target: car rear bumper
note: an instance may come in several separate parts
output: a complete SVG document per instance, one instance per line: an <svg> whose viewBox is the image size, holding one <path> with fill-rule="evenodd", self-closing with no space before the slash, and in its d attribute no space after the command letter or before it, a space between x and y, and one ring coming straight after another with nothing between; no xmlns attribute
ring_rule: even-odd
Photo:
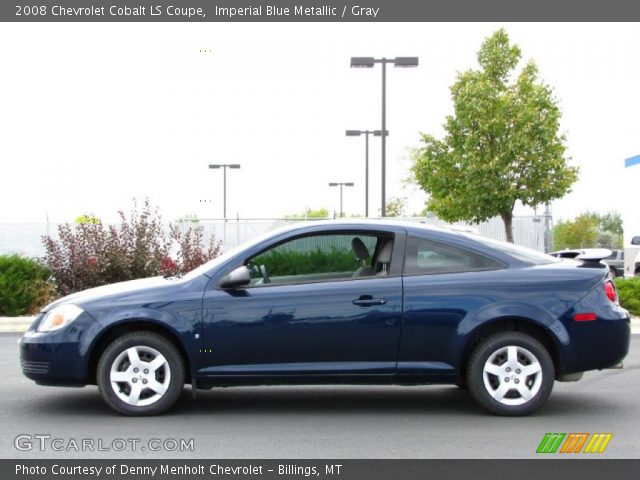
<svg viewBox="0 0 640 480"><path fill-rule="evenodd" d="M621 363L628 353L631 333L630 318L608 320L602 318L592 322L576 322L571 326L570 337L570 354L566 355L563 364L564 368L562 374L567 374L584 371L605 369L613 367Z"/></svg>

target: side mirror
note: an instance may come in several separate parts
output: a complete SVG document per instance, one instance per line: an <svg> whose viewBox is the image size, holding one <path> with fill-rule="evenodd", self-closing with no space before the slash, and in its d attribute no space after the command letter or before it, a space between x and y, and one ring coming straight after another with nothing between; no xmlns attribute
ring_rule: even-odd
<svg viewBox="0 0 640 480"><path fill-rule="evenodd" d="M632 236L631 244L634 245L640 245L640 236L634 236L633 238Z"/></svg>
<svg viewBox="0 0 640 480"><path fill-rule="evenodd" d="M249 269L245 265L238 267L226 275L222 278L219 284L220 288L227 289L232 289L241 286L247 285L251 282L251 277Z"/></svg>

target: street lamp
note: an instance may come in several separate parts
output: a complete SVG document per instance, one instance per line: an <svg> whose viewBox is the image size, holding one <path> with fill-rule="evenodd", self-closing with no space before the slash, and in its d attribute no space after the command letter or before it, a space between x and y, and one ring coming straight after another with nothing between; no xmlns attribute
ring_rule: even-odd
<svg viewBox="0 0 640 480"><path fill-rule="evenodd" d="M418 57L397 57L390 59L385 58L363 57L351 57L350 67L355 68L373 68L376 63L380 63L382 67L382 131L386 132L386 66L389 62L397 67L407 68L408 67L417 67L419 63ZM382 135L382 152L381 156L382 162L382 188L381 217L386 216L386 135Z"/></svg>
<svg viewBox="0 0 640 480"><path fill-rule="evenodd" d="M239 169L241 164L209 164L209 169L218 169L223 168L223 217L226 222L227 217L226 212L226 174L227 168L234 169Z"/></svg>
<svg viewBox="0 0 640 480"><path fill-rule="evenodd" d="M330 187L334 187L339 186L340 188L340 217L343 217L343 187L353 187L355 183L351 182L331 182L328 184Z"/></svg>
<svg viewBox="0 0 640 480"><path fill-rule="evenodd" d="M346 136L358 136L365 135L365 217L369 217L368 211L368 207L369 171L369 135L372 134L375 136L382 136L382 130L346 130ZM386 135L388 136L390 132L386 131Z"/></svg>

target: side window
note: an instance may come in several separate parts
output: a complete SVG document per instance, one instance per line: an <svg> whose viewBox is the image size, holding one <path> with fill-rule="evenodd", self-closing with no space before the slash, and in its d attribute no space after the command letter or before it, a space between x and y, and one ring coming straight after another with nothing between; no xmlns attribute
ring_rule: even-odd
<svg viewBox="0 0 640 480"><path fill-rule="evenodd" d="M339 279L345 279L374 274L372 267L373 257L379 240L378 236L369 234L328 234L300 237L276 246L249 259L245 262L251 271L252 279L251 284L257 286L271 283L275 284L308 283Z"/></svg>
<svg viewBox="0 0 640 480"><path fill-rule="evenodd" d="M404 269L404 275L455 273L486 270L504 268L501 263L479 254L456 247L432 241L418 237L409 237L407 247Z"/></svg>

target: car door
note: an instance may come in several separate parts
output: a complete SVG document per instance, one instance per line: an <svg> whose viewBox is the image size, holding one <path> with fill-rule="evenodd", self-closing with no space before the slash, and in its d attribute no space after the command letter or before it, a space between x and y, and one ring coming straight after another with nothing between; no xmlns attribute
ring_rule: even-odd
<svg viewBox="0 0 640 480"><path fill-rule="evenodd" d="M353 374L380 375L391 374L395 371L402 313L401 242L405 239L387 232L339 231L308 235L282 242L241 262L251 267L253 279L249 286L225 291L213 283L204 294L202 333L205 369L202 373L209 375L263 375L272 376L298 374L335 375ZM350 243L357 237L369 246L370 258L358 262ZM392 242L392 259L385 265L376 261L376 256L387 242ZM362 265L368 262L368 268L361 277Z"/></svg>

